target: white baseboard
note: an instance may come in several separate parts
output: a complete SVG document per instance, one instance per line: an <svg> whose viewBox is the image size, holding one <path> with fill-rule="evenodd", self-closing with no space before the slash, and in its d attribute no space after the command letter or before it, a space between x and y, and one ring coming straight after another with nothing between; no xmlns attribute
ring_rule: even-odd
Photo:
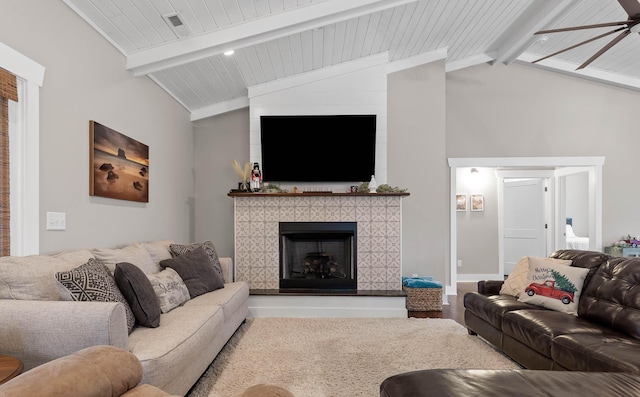
<svg viewBox="0 0 640 397"><path fill-rule="evenodd" d="M252 318L261 317L319 317L323 318L338 317L368 317L372 318L391 317L407 318L408 314L406 307L406 297L355 296L306 296L294 295L290 296L276 295L250 295L248 303L249 309L248 317Z"/></svg>
<svg viewBox="0 0 640 397"><path fill-rule="evenodd" d="M463 274L457 273L457 282L475 282L483 280L503 280L505 276L498 274Z"/></svg>

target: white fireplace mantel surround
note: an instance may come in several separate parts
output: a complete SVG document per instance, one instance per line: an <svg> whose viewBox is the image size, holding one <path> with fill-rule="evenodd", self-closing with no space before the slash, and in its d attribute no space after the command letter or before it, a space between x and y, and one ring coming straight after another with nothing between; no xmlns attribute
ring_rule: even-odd
<svg viewBox="0 0 640 397"><path fill-rule="evenodd" d="M234 199L235 239L235 279L247 282L252 290L279 290L279 222L357 222L357 291L398 291L402 290L401 226L402 198L410 194L406 193L379 194L375 193L309 193L277 194L255 193L228 193ZM371 296L305 296L303 300L299 295L288 297L281 294L272 296L264 295L250 295L250 316L344 316L381 316L385 317L406 316L405 297L396 297L396 304L393 297ZM296 307L296 302L310 307Z"/></svg>

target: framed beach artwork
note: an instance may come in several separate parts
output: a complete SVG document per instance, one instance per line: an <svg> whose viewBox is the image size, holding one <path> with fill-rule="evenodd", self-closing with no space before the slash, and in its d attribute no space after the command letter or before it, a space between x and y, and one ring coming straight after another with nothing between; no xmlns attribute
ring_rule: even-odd
<svg viewBox="0 0 640 397"><path fill-rule="evenodd" d="M141 202L148 202L149 162L149 147L140 142L92 120L90 124L90 195L125 200Z"/></svg>
<svg viewBox="0 0 640 397"><path fill-rule="evenodd" d="M472 194L471 197L471 211L484 211L484 196L481 194Z"/></svg>
<svg viewBox="0 0 640 397"><path fill-rule="evenodd" d="M456 197L456 211L467 211L467 195L465 194L457 194Z"/></svg>

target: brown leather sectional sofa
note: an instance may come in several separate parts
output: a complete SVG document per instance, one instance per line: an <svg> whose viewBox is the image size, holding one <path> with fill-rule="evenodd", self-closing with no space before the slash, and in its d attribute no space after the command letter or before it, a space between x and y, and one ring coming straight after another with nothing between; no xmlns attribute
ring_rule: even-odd
<svg viewBox="0 0 640 397"><path fill-rule="evenodd" d="M478 292L465 293L464 300L466 325L470 334L482 337L522 366L523 370L426 370L396 375L385 380L380 387L382 397L401 396L524 396L640 396L640 258L616 258L600 252L573 250L560 250L551 254L552 258L573 260L571 265L590 269L579 300L577 316L547 309L521 302L512 296L499 294L503 281L482 281L478 283Z"/></svg>
<svg viewBox="0 0 640 397"><path fill-rule="evenodd" d="M464 298L465 322L470 334L476 334L484 338L525 368L543 370L630 372L640 373L640 258L615 258L600 252L572 250L560 250L551 254L552 258L573 260L571 265L590 269L585 282L578 306L578 316L563 313L520 302L515 297L499 294L501 282L479 282L478 292L467 293Z"/></svg>

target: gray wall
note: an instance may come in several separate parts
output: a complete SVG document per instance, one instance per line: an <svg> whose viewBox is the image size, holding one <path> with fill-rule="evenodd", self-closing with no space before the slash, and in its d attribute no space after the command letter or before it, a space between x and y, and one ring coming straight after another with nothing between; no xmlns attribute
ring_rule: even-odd
<svg viewBox="0 0 640 397"><path fill-rule="evenodd" d="M566 176L566 216L573 218L573 230L576 235L582 237L589 237L589 221L588 202L585 198L589 190L589 177L588 172L583 172Z"/></svg>
<svg viewBox="0 0 640 397"><path fill-rule="evenodd" d="M134 242L166 238L184 242L193 240L193 134L188 112L147 77L136 78L126 70L124 56L61 1L0 0L0 41L44 66L46 70L40 101L40 252L49 253L75 248L114 247ZM149 204L89 196L89 122L91 118L150 147ZM67 231L45 231L45 215L47 211L66 212Z"/></svg>
<svg viewBox="0 0 640 397"><path fill-rule="evenodd" d="M201 120L194 122L195 162L195 198L196 208L195 231L196 241L210 240L214 242L219 255L233 258L234 250L234 210L233 199L227 195L230 189L236 188L239 181L232 167L232 160L236 160L242 165L249 160L249 108L244 108L215 117Z"/></svg>
<svg viewBox="0 0 640 397"><path fill-rule="evenodd" d="M416 273L422 276L429 275L445 282L445 270L449 260L449 217L448 210L449 190L448 169L445 152L445 84L444 61L434 63L413 68L388 75L388 183L394 186L407 187L411 195L403 200L402 238L402 253L403 275Z"/></svg>
<svg viewBox="0 0 640 397"><path fill-rule="evenodd" d="M457 254L457 260L462 260L462 266L457 268L458 274L494 274L498 272L498 182L495 168L486 168L476 167L479 173L471 174L471 168L458 168L456 193L467 195L467 211L456 212ZM484 194L484 211L471 211L470 194Z"/></svg>
<svg viewBox="0 0 640 397"><path fill-rule="evenodd" d="M628 143L637 141L637 133L633 127L637 120L637 110L640 106L640 94L635 91L619 88L519 64L491 66L484 64L447 74L446 92L447 114L447 157L588 156L606 156L603 171L603 245L609 245L628 233L634 234L639 230L640 208L635 202L640 192L640 184L628 183L630 174L640 166L636 145ZM458 252L462 255L472 255L473 247L467 252ZM477 271L467 269L470 274Z"/></svg>

